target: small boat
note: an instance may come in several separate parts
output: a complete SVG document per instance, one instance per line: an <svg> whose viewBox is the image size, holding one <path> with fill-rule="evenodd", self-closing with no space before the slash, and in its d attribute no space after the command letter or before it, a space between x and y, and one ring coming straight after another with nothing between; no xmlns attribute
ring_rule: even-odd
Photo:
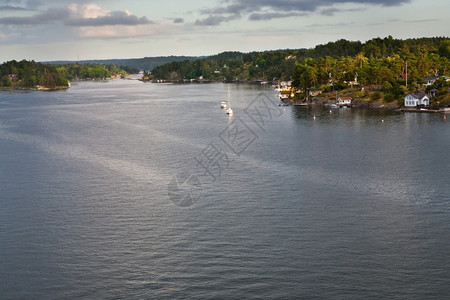
<svg viewBox="0 0 450 300"><path fill-rule="evenodd" d="M226 110L226 114L231 115L229 116L233 115L234 112L233 111L231 107L230 91L229 86L228 87L228 106L227 106L228 108Z"/></svg>
<svg viewBox="0 0 450 300"><path fill-rule="evenodd" d="M335 104L330 104L329 107L332 108L339 108L339 105Z"/></svg>
<svg viewBox="0 0 450 300"><path fill-rule="evenodd" d="M224 101L222 101L221 104L221 109L226 109L227 107L227 103Z"/></svg>

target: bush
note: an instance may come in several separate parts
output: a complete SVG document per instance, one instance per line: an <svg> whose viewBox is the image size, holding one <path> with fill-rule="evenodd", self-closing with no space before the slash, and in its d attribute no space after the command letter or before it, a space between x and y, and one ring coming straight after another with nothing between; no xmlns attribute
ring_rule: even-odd
<svg viewBox="0 0 450 300"><path fill-rule="evenodd" d="M7 87L11 87L12 85L11 79L7 76L3 76L2 79L1 84L0 86Z"/></svg>
<svg viewBox="0 0 450 300"><path fill-rule="evenodd" d="M370 95L370 99L373 101L379 100L381 97L381 93L377 91L375 92Z"/></svg>
<svg viewBox="0 0 450 300"><path fill-rule="evenodd" d="M382 88L383 92L387 92L391 90L393 86L392 85L392 84L387 81L384 81Z"/></svg>
<svg viewBox="0 0 450 300"><path fill-rule="evenodd" d="M385 94L383 98L385 100L383 101L389 102L393 101L395 97L393 94L389 93Z"/></svg>

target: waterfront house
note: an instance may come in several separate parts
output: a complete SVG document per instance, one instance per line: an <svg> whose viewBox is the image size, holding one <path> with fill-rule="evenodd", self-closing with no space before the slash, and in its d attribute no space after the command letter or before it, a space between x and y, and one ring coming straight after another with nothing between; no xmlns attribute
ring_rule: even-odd
<svg viewBox="0 0 450 300"><path fill-rule="evenodd" d="M407 107L412 107L429 106L430 102L430 98L424 93L413 93L406 95L404 98L404 106Z"/></svg>
<svg viewBox="0 0 450 300"><path fill-rule="evenodd" d="M338 105L341 107L346 106L346 107L350 107L352 103L352 98L350 97L339 97L338 101Z"/></svg>

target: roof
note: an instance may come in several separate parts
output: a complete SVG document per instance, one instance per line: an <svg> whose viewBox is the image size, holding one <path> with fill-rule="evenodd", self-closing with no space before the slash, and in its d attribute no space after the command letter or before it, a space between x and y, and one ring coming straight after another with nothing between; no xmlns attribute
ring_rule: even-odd
<svg viewBox="0 0 450 300"><path fill-rule="evenodd" d="M405 96L406 97L410 95L416 99L421 99L425 97L429 97L424 93L412 93Z"/></svg>
<svg viewBox="0 0 450 300"><path fill-rule="evenodd" d="M352 97L339 97L339 99L344 100L352 100Z"/></svg>

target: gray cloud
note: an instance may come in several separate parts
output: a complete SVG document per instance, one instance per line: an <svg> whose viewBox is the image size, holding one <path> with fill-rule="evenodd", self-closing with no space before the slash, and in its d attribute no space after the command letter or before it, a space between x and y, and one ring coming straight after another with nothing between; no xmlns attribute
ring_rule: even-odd
<svg viewBox="0 0 450 300"><path fill-rule="evenodd" d="M173 21L173 23L177 24L184 23L184 19L182 18L175 18Z"/></svg>
<svg viewBox="0 0 450 300"><path fill-rule="evenodd" d="M195 25L211 26L218 25L225 22L242 17L244 15L248 15L249 19L253 21L264 20L268 20L276 18L283 18L295 16L302 16L308 13L317 13L330 16L341 11L335 7L344 4L370 5L393 6L397 6L411 2L411 0L280 0L276 1L270 0L227 0L230 5L209 9L205 9L199 12L204 15L210 15L207 17L196 21Z"/></svg>
<svg viewBox="0 0 450 300"><path fill-rule="evenodd" d="M32 16L20 17L6 17L0 18L0 24L9 25L41 25L59 23L69 26L79 27L90 26L97 26L132 25L150 24L154 23L146 17L142 17L140 18L134 15L129 15L123 11L113 11L108 15L95 18L82 18L75 16L71 10L67 8L54 8L41 12L40 12Z"/></svg>
<svg viewBox="0 0 450 300"><path fill-rule="evenodd" d="M253 10L243 4L232 4L230 5L225 7L221 7L210 9L205 9L201 10L202 15L203 14L232 14L237 15L246 12L252 11Z"/></svg>
<svg viewBox="0 0 450 300"><path fill-rule="evenodd" d="M322 15L328 16L332 16L336 13L341 11L340 10L336 8L330 7L329 8L325 8L320 11L321 16Z"/></svg>
<svg viewBox="0 0 450 300"><path fill-rule="evenodd" d="M32 16L26 17L8 17L0 18L0 24L9 25L38 25L49 24L57 22L65 19L70 17L70 11L65 8L56 8L54 9L45 11Z"/></svg>
<svg viewBox="0 0 450 300"><path fill-rule="evenodd" d="M414 20L406 21L409 23L420 23L433 22L440 21L437 19L417 19L419 20Z"/></svg>
<svg viewBox="0 0 450 300"><path fill-rule="evenodd" d="M271 13L254 13L250 15L249 16L249 20L255 21L268 20L278 18L283 18L297 16L303 16L307 15L307 13L295 12L287 13L273 12Z"/></svg>
<svg viewBox="0 0 450 300"><path fill-rule="evenodd" d="M31 10L31 9L23 7L10 5L4 5L0 6L0 11L27 11Z"/></svg>
<svg viewBox="0 0 450 300"><path fill-rule="evenodd" d="M35 10L43 4L38 0L30 0L26 1L16 0L0 0L0 11L30 11Z"/></svg>
<svg viewBox="0 0 450 300"><path fill-rule="evenodd" d="M218 15L215 15L211 16L201 20L197 20L195 23L195 25L202 26L215 26L220 24L224 22L228 22L239 18L240 17L239 15L223 16Z"/></svg>
<svg viewBox="0 0 450 300"><path fill-rule="evenodd" d="M44 4L41 1L37 0L28 0L26 3L26 7L30 9L36 9Z"/></svg>

